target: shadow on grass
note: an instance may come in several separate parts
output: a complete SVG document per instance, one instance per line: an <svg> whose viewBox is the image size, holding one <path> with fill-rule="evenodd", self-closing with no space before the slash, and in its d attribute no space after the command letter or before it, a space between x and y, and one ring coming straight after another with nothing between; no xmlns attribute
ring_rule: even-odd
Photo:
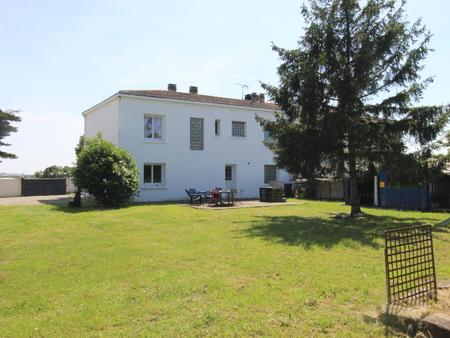
<svg viewBox="0 0 450 338"><path fill-rule="evenodd" d="M81 207L73 207L69 205L70 200L40 200L39 202L43 204L47 204L52 206L54 210L61 212L75 214L83 213L104 211L119 210L126 209L133 206L141 206L164 205L187 205L184 201L155 202L135 202L118 206L103 206L96 203L92 198L88 200L84 200Z"/></svg>
<svg viewBox="0 0 450 338"><path fill-rule="evenodd" d="M39 203L46 204L52 206L53 210L60 212L75 214L103 211L120 210L125 209L132 205L112 206L102 206L97 204L92 200L83 201L81 207L73 207L69 205L69 201L60 201L56 202L51 200L43 200Z"/></svg>
<svg viewBox="0 0 450 338"><path fill-rule="evenodd" d="M248 227L239 231L239 235L257 238L261 238L266 240L289 245L300 245L306 248L313 246L317 246L330 248L342 242L346 242L348 246L358 244L375 248L379 248L384 246L383 239L385 230L393 228L407 227L433 223L437 221L426 217L418 218L365 215L364 217L356 218L336 218L334 217L328 218L293 216L260 216ZM448 228L450 219L434 225L434 232L449 232Z"/></svg>

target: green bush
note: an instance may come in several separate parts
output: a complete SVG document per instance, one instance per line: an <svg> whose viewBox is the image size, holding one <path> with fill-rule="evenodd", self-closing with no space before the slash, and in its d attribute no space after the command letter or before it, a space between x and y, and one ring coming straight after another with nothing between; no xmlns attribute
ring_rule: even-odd
<svg viewBox="0 0 450 338"><path fill-rule="evenodd" d="M76 166L73 173L75 183L80 189L84 190L93 195L97 203L108 206L116 206L127 203L130 203L137 194L139 182L138 175L138 170L135 161L132 157L126 150L119 148L103 139L100 134L92 138L86 138L84 146L77 156Z"/></svg>

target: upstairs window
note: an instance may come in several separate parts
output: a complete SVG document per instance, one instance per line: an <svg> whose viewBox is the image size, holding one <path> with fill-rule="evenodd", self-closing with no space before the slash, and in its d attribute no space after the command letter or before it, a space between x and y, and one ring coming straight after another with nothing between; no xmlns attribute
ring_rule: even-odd
<svg viewBox="0 0 450 338"><path fill-rule="evenodd" d="M215 136L220 136L221 131L220 129L221 125L221 121L218 119L216 119L215 122Z"/></svg>
<svg viewBox="0 0 450 338"><path fill-rule="evenodd" d="M190 118L190 149L193 150L200 150L200 151L204 150L204 120L201 118Z"/></svg>
<svg viewBox="0 0 450 338"><path fill-rule="evenodd" d="M264 141L270 141L272 137L272 135L270 131L268 131L264 130Z"/></svg>
<svg viewBox="0 0 450 338"><path fill-rule="evenodd" d="M232 136L235 137L246 137L246 122L236 121L232 121Z"/></svg>
<svg viewBox="0 0 450 338"><path fill-rule="evenodd" d="M144 120L144 138L149 139L162 139L162 117L158 116L145 115Z"/></svg>

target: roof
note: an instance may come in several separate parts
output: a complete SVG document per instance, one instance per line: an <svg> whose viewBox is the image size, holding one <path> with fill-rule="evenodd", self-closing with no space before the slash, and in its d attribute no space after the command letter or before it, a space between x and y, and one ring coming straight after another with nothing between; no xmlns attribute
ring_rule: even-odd
<svg viewBox="0 0 450 338"><path fill-rule="evenodd" d="M268 102L264 102L238 99L221 97L204 95L194 94L181 92L162 90L120 90L118 94L130 95L147 97L186 101L199 102L219 104L248 107L265 109L272 110L279 110L280 108L275 104Z"/></svg>

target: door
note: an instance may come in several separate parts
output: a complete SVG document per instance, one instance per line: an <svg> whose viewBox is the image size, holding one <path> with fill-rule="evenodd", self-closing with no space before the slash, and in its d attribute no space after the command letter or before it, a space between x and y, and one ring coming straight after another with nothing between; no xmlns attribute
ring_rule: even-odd
<svg viewBox="0 0 450 338"><path fill-rule="evenodd" d="M227 164L226 166L225 164L225 188L228 189L236 189L237 187L237 176L236 178L237 169L236 165L231 164Z"/></svg>

